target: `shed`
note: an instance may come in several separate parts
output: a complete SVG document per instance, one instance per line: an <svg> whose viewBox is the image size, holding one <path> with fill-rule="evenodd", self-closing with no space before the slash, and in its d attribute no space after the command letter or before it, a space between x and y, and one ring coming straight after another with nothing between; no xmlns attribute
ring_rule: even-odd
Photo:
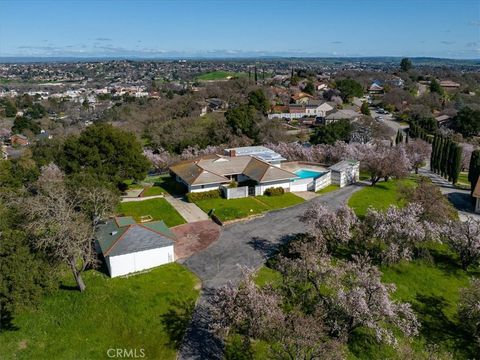
<svg viewBox="0 0 480 360"><path fill-rule="evenodd" d="M332 184L335 184L343 187L349 184L359 181L360 165L359 161L355 160L343 160L329 167L329 169L331 172L331 180Z"/></svg>
<svg viewBox="0 0 480 360"><path fill-rule="evenodd" d="M96 234L96 240L97 250L103 254L110 276L115 277L146 270L155 267L174 261L174 244L175 236L162 221L157 221L141 224L137 224L132 217L118 217L107 221L105 224L100 225Z"/></svg>

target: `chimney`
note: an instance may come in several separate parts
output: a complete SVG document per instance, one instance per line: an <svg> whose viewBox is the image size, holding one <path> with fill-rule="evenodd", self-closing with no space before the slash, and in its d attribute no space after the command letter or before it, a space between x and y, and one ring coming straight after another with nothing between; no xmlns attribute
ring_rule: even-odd
<svg viewBox="0 0 480 360"><path fill-rule="evenodd" d="M236 150L235 149L231 149L230 152L229 156L231 157L235 157L236 155Z"/></svg>

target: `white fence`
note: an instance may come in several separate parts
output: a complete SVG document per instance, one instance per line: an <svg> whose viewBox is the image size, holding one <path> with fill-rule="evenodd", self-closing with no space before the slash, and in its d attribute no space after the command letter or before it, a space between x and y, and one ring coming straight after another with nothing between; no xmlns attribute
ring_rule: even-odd
<svg viewBox="0 0 480 360"><path fill-rule="evenodd" d="M248 197L248 186L239 187L233 188L229 188L221 185L221 189L225 198L228 199L232 199L243 198Z"/></svg>
<svg viewBox="0 0 480 360"><path fill-rule="evenodd" d="M331 185L332 181L331 175L331 171L326 172L326 173L319 177L314 180L314 190L315 192L324 188L330 185Z"/></svg>

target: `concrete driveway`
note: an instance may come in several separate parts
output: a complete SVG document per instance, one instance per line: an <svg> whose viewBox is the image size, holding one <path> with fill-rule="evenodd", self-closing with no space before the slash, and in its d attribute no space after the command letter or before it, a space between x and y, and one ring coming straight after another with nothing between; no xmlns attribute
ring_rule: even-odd
<svg viewBox="0 0 480 360"><path fill-rule="evenodd" d="M429 168L429 163L427 166L419 169L419 174L427 177L431 179L432 183L438 186L442 192L458 211L460 220L465 221L469 217L474 218L480 220L480 214L474 213L474 206L470 195L470 191L457 188L441 176L431 172Z"/></svg>
<svg viewBox="0 0 480 360"><path fill-rule="evenodd" d="M165 195L165 199L175 208L186 221L188 223L202 221L209 219L208 215L199 208L196 204L188 202L185 198L175 197L169 195Z"/></svg>
<svg viewBox="0 0 480 360"><path fill-rule="evenodd" d="M241 277L241 266L247 266L253 268L259 268L278 247L279 245L288 241L296 234L305 232L307 228L306 224L300 222L299 218L309 206L316 204L324 204L333 209L338 208L345 204L353 193L362 188L362 184L353 185L328 193L296 206L268 213L264 216L250 221L231 224L224 227L218 241L214 243L206 249L197 253L182 262L182 263L201 278L203 287L202 293L195 310L190 328L188 329L178 356L179 359L221 359L223 352L221 341L214 336L209 326L210 322L208 307L209 298L215 290L228 283L237 284Z"/></svg>

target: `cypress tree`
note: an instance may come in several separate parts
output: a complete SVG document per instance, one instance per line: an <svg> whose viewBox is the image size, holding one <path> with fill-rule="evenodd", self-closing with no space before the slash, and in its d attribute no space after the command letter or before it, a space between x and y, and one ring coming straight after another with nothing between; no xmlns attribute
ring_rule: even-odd
<svg viewBox="0 0 480 360"><path fill-rule="evenodd" d="M445 139L442 137L441 136L439 143L438 153L437 164L436 174L441 174L443 166L444 155Z"/></svg>
<svg viewBox="0 0 480 360"><path fill-rule="evenodd" d="M471 191L473 194L473 191L480 175L480 150L478 149L473 151L471 156L469 168L468 179L471 184Z"/></svg>
<svg viewBox="0 0 480 360"><path fill-rule="evenodd" d="M450 141L449 144L448 148L448 152L446 168L446 177L448 181L452 181L453 169L453 162L455 155L455 148L456 144L452 141Z"/></svg>
<svg viewBox="0 0 480 360"><path fill-rule="evenodd" d="M438 144L438 137L436 136L435 135L432 146L432 150L430 160L430 169L431 171L435 171L436 152L436 151Z"/></svg>
<svg viewBox="0 0 480 360"><path fill-rule="evenodd" d="M258 78L257 73L257 68L255 65L254 70L254 79L256 85L257 83Z"/></svg>
<svg viewBox="0 0 480 360"><path fill-rule="evenodd" d="M406 142L408 145L409 141L409 133L407 130L406 135Z"/></svg>
<svg viewBox="0 0 480 360"><path fill-rule="evenodd" d="M452 170L452 182L454 185L458 181L459 173L460 175L462 156L463 150L461 146L457 144L455 146L455 150L453 159Z"/></svg>

